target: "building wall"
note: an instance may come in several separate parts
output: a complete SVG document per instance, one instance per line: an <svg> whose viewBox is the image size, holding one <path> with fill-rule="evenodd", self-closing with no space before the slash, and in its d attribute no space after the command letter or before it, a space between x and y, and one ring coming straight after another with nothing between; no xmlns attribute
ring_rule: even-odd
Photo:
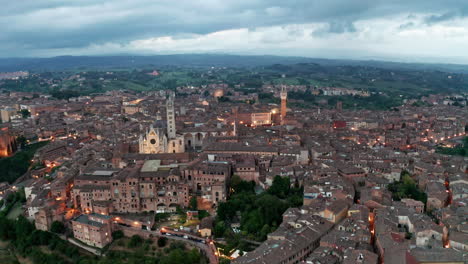
<svg viewBox="0 0 468 264"><path fill-rule="evenodd" d="M187 180L190 187L194 192L201 192L201 195L208 197L215 203L217 203L216 198L217 196L219 201L225 201L227 197L227 185L228 181L231 177L231 168L229 164L216 164L219 166L206 166L205 167L203 163L199 168L198 166L187 168L182 171L183 179ZM218 195L215 193L218 192Z"/></svg>
<svg viewBox="0 0 468 264"><path fill-rule="evenodd" d="M87 181L77 180L76 179L72 193L75 207L85 213L94 212L98 213L103 212L106 214L113 212L126 213L132 213L156 211L165 212L176 210L176 205L184 206L188 206L190 184L181 182L179 176L172 175L166 178L150 177L140 177L142 178L130 177L126 178L122 181L117 179L97 181L91 181L97 189L90 189ZM93 206L93 201L101 201L105 202L109 201L109 207L105 208L101 206ZM85 188L80 184L86 184Z"/></svg>
<svg viewBox="0 0 468 264"><path fill-rule="evenodd" d="M468 251L468 240L466 243L456 242L452 240L450 240L450 245L452 248L464 251Z"/></svg>
<svg viewBox="0 0 468 264"><path fill-rule="evenodd" d="M255 125L267 125L271 124L271 113L269 112L265 113L252 113L251 116L252 124Z"/></svg>
<svg viewBox="0 0 468 264"><path fill-rule="evenodd" d="M44 231L49 231L52 221L51 222L51 217L48 215L47 215L45 210L41 210L36 213L34 218L35 220L35 225L36 229Z"/></svg>
<svg viewBox="0 0 468 264"><path fill-rule="evenodd" d="M181 153L185 152L185 146L184 137L182 136L177 136L177 137L173 139L169 139L167 147L167 153Z"/></svg>
<svg viewBox="0 0 468 264"><path fill-rule="evenodd" d="M113 240L111 234L112 232L110 220L101 227L97 227L95 226L82 223L76 221L72 221L72 225L74 237L79 240L88 245L100 248L102 248Z"/></svg>

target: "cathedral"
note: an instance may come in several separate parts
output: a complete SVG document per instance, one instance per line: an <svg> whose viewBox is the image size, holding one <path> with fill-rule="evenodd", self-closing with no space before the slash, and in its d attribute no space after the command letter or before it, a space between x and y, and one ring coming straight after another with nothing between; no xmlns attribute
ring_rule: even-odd
<svg viewBox="0 0 468 264"><path fill-rule="evenodd" d="M157 128L155 128L151 125L149 129L146 131L145 135L141 135L139 139L139 153L145 154L166 153L181 153L185 151L184 139L183 135L177 135L176 132L175 116L174 105L174 96L172 93L166 101L167 127L167 131Z"/></svg>

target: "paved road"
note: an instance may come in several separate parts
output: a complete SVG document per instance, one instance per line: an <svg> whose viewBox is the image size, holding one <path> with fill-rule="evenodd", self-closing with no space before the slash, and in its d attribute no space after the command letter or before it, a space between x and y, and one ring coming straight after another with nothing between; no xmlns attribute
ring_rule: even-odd
<svg viewBox="0 0 468 264"><path fill-rule="evenodd" d="M205 244L187 239L186 239L182 237L163 235L159 233L158 236L165 237L169 239L186 242L196 247L197 247L205 252L207 257L209 258L210 264L218 264L219 262L218 256L215 255L216 250L214 245L209 244Z"/></svg>

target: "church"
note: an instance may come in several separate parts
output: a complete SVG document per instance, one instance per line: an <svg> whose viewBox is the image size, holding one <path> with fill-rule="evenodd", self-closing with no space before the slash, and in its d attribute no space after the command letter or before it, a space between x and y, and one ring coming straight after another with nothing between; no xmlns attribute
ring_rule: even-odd
<svg viewBox="0 0 468 264"><path fill-rule="evenodd" d="M176 130L175 118L174 103L174 94L170 94L166 102L167 125L167 129L165 132L163 129L155 128L151 125L144 135L140 135L139 142L139 153L145 154L168 153L181 153L185 152L185 148L184 139L183 135L177 135Z"/></svg>

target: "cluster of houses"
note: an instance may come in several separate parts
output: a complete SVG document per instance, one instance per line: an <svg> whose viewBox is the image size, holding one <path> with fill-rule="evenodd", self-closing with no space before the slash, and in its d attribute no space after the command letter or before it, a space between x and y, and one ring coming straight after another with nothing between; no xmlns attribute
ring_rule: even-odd
<svg viewBox="0 0 468 264"><path fill-rule="evenodd" d="M237 97L236 93L227 94L228 88L220 84L204 87L213 93L187 92L196 89L183 88L184 96L176 96L166 91L135 93L124 91L110 91L103 94L73 98L67 101L48 100L46 96L34 97L26 93L0 94L0 102L4 107L25 108L31 113L30 117L18 119L6 125L9 134L23 136L31 142L50 141L36 153L33 162L38 164L24 176L22 181L1 189L0 196L13 187L24 187L27 198L25 213L40 230L50 230L53 221L61 221L70 227L75 238L91 246L103 247L112 241L112 231L121 230L127 235L153 236L154 213L176 212L178 207L187 208L191 199L196 198L198 207L214 215L218 204L230 198L230 178L235 175L246 181L253 181L264 190L270 187L276 175L290 178L291 185L304 187L303 207L287 209L279 227L255 250L235 259L234 263L464 263L468 249L467 209L468 197L468 160L463 157L438 154L435 150L441 145L454 147L463 143L467 131L468 109L448 105L425 107L402 106L396 111L343 111L339 109L289 109L269 104L236 102L243 100L219 101L222 96ZM396 202L388 188L389 184L400 181L403 170L407 172L420 190L428 195L426 202L407 198Z"/></svg>

